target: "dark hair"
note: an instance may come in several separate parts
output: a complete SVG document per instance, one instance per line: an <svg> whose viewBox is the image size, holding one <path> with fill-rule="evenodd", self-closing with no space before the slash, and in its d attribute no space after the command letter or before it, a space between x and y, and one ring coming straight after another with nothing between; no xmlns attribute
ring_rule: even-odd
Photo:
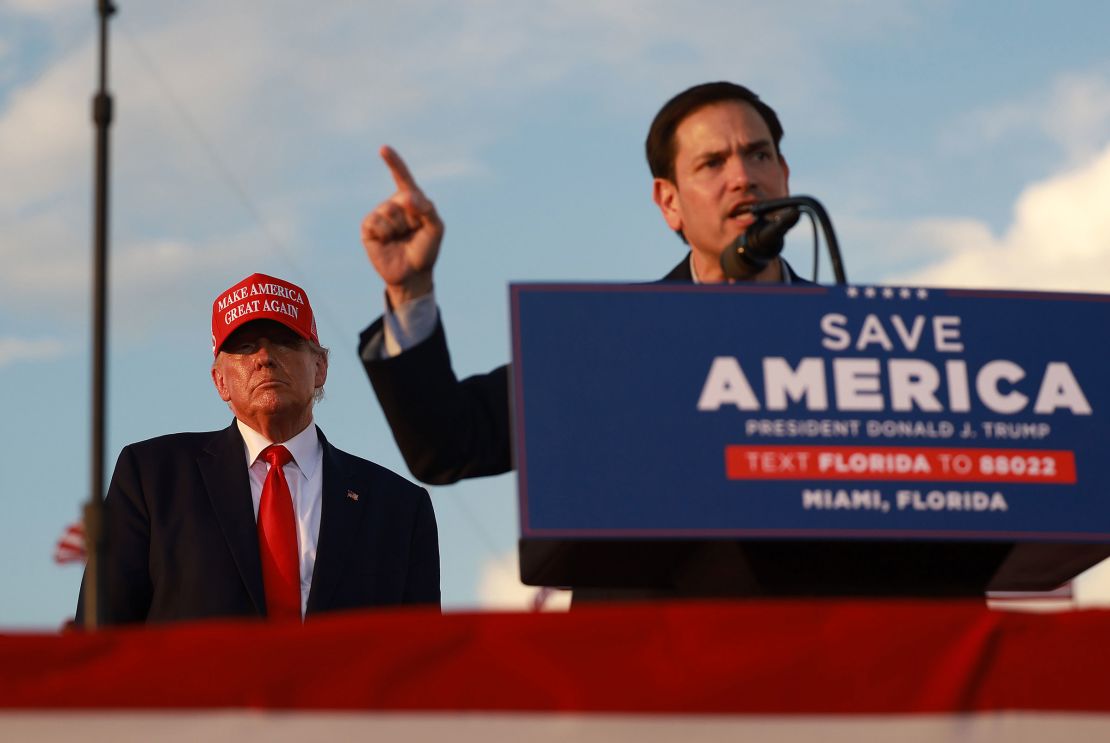
<svg viewBox="0 0 1110 743"><path fill-rule="evenodd" d="M779 146L783 135L783 128L774 110L749 89L737 84L722 81L701 84L690 88L676 95L663 105L652 122L645 144L647 160L653 177L674 181L675 144L674 139L675 131L684 119L696 111L711 104L729 101L738 101L751 105L766 123L773 138L776 154L781 154Z"/></svg>

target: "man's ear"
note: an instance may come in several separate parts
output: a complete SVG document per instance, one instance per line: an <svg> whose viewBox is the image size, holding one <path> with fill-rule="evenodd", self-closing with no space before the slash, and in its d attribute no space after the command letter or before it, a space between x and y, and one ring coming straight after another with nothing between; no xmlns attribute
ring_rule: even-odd
<svg viewBox="0 0 1110 743"><path fill-rule="evenodd" d="M226 402L230 401L230 394L224 377L216 362L214 363L211 370L211 375L215 386L222 400Z"/></svg>
<svg viewBox="0 0 1110 743"><path fill-rule="evenodd" d="M325 384L328 370L328 358L326 354L316 354L315 369L314 387L318 389Z"/></svg>
<svg viewBox="0 0 1110 743"><path fill-rule="evenodd" d="M653 198L668 225L672 230L680 232L683 228L683 223L681 207L678 199L677 186L670 180L663 178L655 178L653 182Z"/></svg>

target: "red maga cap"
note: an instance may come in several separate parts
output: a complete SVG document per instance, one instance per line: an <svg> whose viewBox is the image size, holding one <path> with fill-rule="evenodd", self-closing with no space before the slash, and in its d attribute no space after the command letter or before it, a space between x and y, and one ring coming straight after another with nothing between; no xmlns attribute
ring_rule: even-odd
<svg viewBox="0 0 1110 743"><path fill-rule="evenodd" d="M265 319L279 322L306 339L319 343L315 320L307 295L301 288L289 282L263 274L255 273L239 282L218 296L213 304L212 319L212 336L214 357L228 336L244 323Z"/></svg>

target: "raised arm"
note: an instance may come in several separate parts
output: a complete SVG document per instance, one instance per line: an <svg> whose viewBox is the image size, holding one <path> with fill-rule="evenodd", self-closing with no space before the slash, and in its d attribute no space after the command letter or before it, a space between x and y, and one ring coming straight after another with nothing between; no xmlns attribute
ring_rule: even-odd
<svg viewBox="0 0 1110 743"><path fill-rule="evenodd" d="M380 154L391 173L396 187L396 191L365 216L361 224L361 238L368 258L385 283L387 295L393 307L428 294L433 288L433 271L444 232L444 225L434 206L417 184L404 161L397 152L388 146L382 146Z"/></svg>

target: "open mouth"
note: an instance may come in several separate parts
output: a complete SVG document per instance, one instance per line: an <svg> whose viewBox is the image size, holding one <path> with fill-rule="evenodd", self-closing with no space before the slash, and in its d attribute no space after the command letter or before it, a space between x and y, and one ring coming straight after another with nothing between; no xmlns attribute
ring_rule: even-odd
<svg viewBox="0 0 1110 743"><path fill-rule="evenodd" d="M751 213L751 207L753 202L741 202L733 207L728 213L729 218L733 219L742 217Z"/></svg>
<svg viewBox="0 0 1110 743"><path fill-rule="evenodd" d="M750 210L752 202L743 202L733 207L728 213L727 218L727 224L731 225L734 230L745 231L756 219Z"/></svg>

